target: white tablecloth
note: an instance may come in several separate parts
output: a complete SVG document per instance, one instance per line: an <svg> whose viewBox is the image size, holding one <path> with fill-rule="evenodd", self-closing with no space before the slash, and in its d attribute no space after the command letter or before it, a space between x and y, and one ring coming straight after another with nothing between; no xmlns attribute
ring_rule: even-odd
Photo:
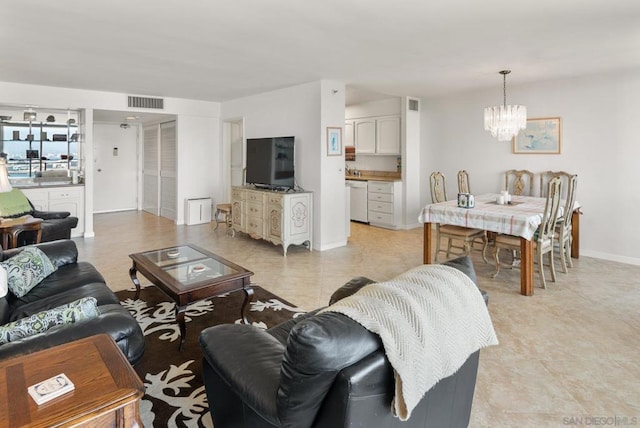
<svg viewBox="0 0 640 428"><path fill-rule="evenodd" d="M532 238L537 229L542 222L546 198L521 196L512 195L512 204L499 205L495 202L498 194L486 194L475 197L475 207L470 209L457 207L457 200L453 200L435 204L429 204L423 208L418 218L420 222L447 224L455 225L523 237L528 240ZM563 207L561 203L560 214L562 215ZM576 203L575 209L580 206Z"/></svg>

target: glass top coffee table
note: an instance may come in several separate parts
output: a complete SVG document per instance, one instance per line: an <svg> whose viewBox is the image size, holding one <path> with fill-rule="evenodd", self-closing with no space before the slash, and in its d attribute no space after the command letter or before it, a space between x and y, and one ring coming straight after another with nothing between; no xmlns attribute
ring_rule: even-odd
<svg viewBox="0 0 640 428"><path fill-rule="evenodd" d="M246 296L240 309L241 320L247 325L247 314L253 295L250 279L252 272L223 258L194 245L186 244L162 249L130 254L133 264L129 271L130 277L136 288L135 298L139 298L140 288L140 283L136 275L138 271L165 293L176 303L175 310L181 336L179 347L183 345L186 335L185 314L188 304L230 292L243 290Z"/></svg>

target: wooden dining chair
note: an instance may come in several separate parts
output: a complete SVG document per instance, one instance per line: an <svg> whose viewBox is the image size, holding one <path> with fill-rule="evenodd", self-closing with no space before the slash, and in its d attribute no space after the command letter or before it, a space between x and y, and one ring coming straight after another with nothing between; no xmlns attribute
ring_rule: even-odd
<svg viewBox="0 0 640 428"><path fill-rule="evenodd" d="M564 171L546 171L539 173L539 182L540 186L539 191L539 195L544 198L547 196L548 186L548 182L554 177L558 177L561 179L562 189L562 193L561 197L565 199L568 193L569 189L569 184L572 174Z"/></svg>
<svg viewBox="0 0 640 428"><path fill-rule="evenodd" d="M482 257L484 262L488 263L486 258L487 238L484 230L452 225L444 225L436 224L436 248L434 262L438 263L438 256L441 251L445 253L445 250L440 248L441 242L441 238L447 239L446 257L448 258L453 254L457 256L463 254L468 255L473 248L474 242L482 243ZM431 203L441 203L447 200L446 193L445 176L440 172L435 172L430 175ZM453 249L462 251L462 253L452 253ZM456 245L459 241L461 244Z"/></svg>
<svg viewBox="0 0 640 428"><path fill-rule="evenodd" d="M562 191L561 198L565 202L562 216L558 218L556 229L556 242L558 246L558 251L563 273L568 273L567 267L573 267L571 256L571 235L572 225L571 225L577 182L577 175L572 174L564 171L545 171L540 174L540 197L546 197L548 181L554 177L560 177Z"/></svg>
<svg viewBox="0 0 640 428"><path fill-rule="evenodd" d="M535 255L537 262L541 280L542 288L546 289L546 282L544 274L544 266L543 259L545 254L549 254L549 263L552 281L556 282L556 274L554 264L554 241L556 234L556 224L558 217L561 200L561 180L557 177L553 177L548 184L548 195L546 201L542 222L533 238L534 242ZM499 258L499 253L501 249L506 249L513 252L520 249L521 238L517 236L507 235L500 234L496 236L494 244L494 255L496 267L493 278L497 277L501 264Z"/></svg>
<svg viewBox="0 0 640 428"><path fill-rule="evenodd" d="M562 217L558 219L556 226L556 234L561 264L564 273L568 273L567 267L573 267L571 255L572 235L572 226L573 212L576 199L577 183L577 175L570 175L568 183L568 188L563 209L563 213Z"/></svg>
<svg viewBox="0 0 640 428"><path fill-rule="evenodd" d="M528 170L517 170L514 169L506 171L505 175L505 188L511 195L526 196L533 196L533 191L534 173Z"/></svg>
<svg viewBox="0 0 640 428"><path fill-rule="evenodd" d="M469 179L469 175L467 171L465 170L460 170L457 175L458 183L458 192L461 193L466 193L471 194Z"/></svg>

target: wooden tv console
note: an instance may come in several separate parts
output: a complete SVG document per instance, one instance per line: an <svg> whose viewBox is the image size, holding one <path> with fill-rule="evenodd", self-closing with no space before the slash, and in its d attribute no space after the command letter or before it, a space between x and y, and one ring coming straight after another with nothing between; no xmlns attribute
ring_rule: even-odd
<svg viewBox="0 0 640 428"><path fill-rule="evenodd" d="M234 231L245 233L256 239L262 239L277 245L282 245L284 256L286 256L288 245L304 245L311 251L312 247L313 219L313 194L309 192L290 192L276 191L246 186L246 187L232 187L232 227Z"/></svg>

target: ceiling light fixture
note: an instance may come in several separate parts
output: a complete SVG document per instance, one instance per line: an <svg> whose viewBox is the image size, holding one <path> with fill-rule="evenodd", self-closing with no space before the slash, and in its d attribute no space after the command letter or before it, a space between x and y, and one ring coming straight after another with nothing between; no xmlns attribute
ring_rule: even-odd
<svg viewBox="0 0 640 428"><path fill-rule="evenodd" d="M527 117L526 107L519 105L506 105L506 75L510 73L510 70L503 70L498 73L503 74L503 105L484 108L484 129L490 132L493 137L497 137L498 141L508 141L515 137L521 129L525 129Z"/></svg>

